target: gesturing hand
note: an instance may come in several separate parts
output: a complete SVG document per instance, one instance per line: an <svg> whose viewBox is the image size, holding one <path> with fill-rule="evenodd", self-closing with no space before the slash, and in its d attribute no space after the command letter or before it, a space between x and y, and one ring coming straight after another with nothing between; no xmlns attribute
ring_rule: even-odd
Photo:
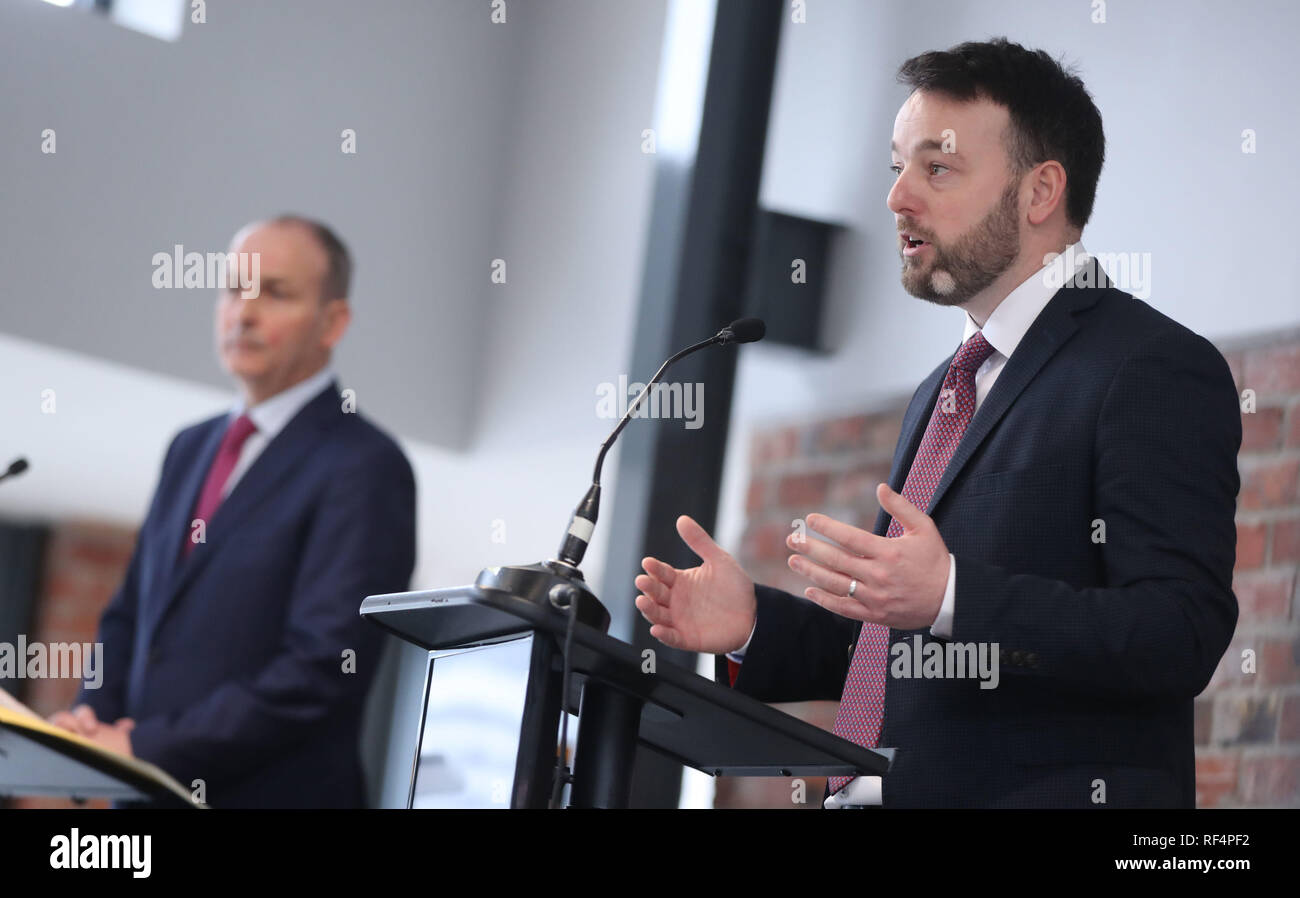
<svg viewBox="0 0 1300 898"><path fill-rule="evenodd" d="M733 557L716 544L705 530L691 518L683 515L676 522L679 535L703 562L698 567L679 570L653 557L645 557L642 562L645 573L635 577L635 584L640 593L634 602L651 626L650 635L671 647L693 651L720 654L741 648L749 638L755 622L756 602L753 582Z"/></svg>
<svg viewBox="0 0 1300 898"><path fill-rule="evenodd" d="M932 625L938 615L947 584L950 563L948 550L933 520L904 497L882 482L876 490L881 507L901 523L905 532L895 538L883 537L817 513L806 517L807 528L834 541L838 546L821 540L804 538L796 531L787 538L787 546L796 553L787 560L790 568L816 584L805 591L807 598L839 615L901 629L914 629Z"/></svg>

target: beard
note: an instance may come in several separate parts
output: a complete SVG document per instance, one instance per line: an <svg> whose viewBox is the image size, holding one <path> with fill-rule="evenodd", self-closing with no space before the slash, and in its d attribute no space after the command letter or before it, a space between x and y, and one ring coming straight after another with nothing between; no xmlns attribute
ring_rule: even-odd
<svg viewBox="0 0 1300 898"><path fill-rule="evenodd" d="M987 287L1015 263L1020 249L1020 237L1018 224L1018 185L1014 177L1008 184L999 201L980 223L949 244L931 243L928 251L921 256L904 256L900 247L902 262L901 280L904 289L914 296L942 306L960 305Z"/></svg>

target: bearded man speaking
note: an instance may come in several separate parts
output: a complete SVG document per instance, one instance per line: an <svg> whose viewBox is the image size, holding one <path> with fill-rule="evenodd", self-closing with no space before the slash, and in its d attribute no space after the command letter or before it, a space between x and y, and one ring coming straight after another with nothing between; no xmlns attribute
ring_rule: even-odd
<svg viewBox="0 0 1300 898"><path fill-rule="evenodd" d="M718 678L761 701L841 700L834 731L865 746L898 749L887 777L831 778L826 806L1071 807L1192 807L1195 802L1193 699L1207 684L1233 634L1238 606L1231 590L1241 420L1233 379L1224 358L1208 341L1113 284L1084 250L1080 236L1091 214L1104 156L1102 118L1081 81L1046 54L997 39L919 55L903 63L898 77L911 91L893 123L889 208L895 217L904 288L915 297L964 310L961 343L918 387L905 414L888 484L876 487L880 510L871 532L814 512L805 519L813 538L791 534L789 566L810 582L801 598L758 584L693 519L678 518L678 532L703 563L685 571L646 557L636 602L656 638L673 647L718 654ZM994 675L973 660L992 657Z"/></svg>

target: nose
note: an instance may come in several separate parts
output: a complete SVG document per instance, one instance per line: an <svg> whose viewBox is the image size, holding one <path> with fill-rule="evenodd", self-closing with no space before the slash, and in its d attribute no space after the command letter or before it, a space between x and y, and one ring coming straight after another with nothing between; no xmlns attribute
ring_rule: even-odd
<svg viewBox="0 0 1300 898"><path fill-rule="evenodd" d="M897 177L887 197L887 206L896 215L904 215L919 218L920 204L916 194L912 189L908 168L904 168L903 173Z"/></svg>
<svg viewBox="0 0 1300 898"><path fill-rule="evenodd" d="M225 291L220 295L217 306L217 322L223 334L228 334L236 330L246 330L254 326L258 319L260 306L255 300L242 298L240 291L236 290Z"/></svg>
<svg viewBox="0 0 1300 898"><path fill-rule="evenodd" d="M237 314L241 322L251 322L257 319L262 304L257 302L255 298L245 298L239 293L234 293L234 300L237 305Z"/></svg>

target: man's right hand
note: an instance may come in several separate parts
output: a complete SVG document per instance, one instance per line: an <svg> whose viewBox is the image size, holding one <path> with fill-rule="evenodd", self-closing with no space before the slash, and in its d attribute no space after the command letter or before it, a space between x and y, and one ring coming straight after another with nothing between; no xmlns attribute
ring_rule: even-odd
<svg viewBox="0 0 1300 898"><path fill-rule="evenodd" d="M88 738L95 735L100 725L94 710L88 705L82 704L70 711L59 711L48 717L47 722Z"/></svg>
<svg viewBox="0 0 1300 898"><path fill-rule="evenodd" d="M720 654L741 649L750 637L756 618L756 601L753 581L734 558L717 545L700 525L685 514L676 521L678 534L704 563L691 569L676 569L652 556L642 560L645 573L634 578L640 593L635 600L636 607L651 625L650 635L669 646L690 651Z"/></svg>

